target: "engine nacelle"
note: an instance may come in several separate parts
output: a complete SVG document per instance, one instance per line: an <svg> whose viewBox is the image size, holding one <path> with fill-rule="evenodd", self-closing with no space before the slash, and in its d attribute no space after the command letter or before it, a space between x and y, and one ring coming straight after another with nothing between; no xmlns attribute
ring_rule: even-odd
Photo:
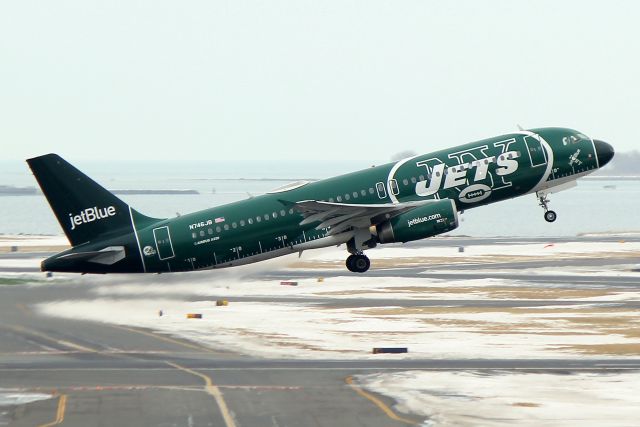
<svg viewBox="0 0 640 427"><path fill-rule="evenodd" d="M382 244L388 243L413 241L430 237L455 229L459 225L457 209L453 200L447 199L433 202L421 207L416 208L385 221L375 226L378 240Z"/></svg>

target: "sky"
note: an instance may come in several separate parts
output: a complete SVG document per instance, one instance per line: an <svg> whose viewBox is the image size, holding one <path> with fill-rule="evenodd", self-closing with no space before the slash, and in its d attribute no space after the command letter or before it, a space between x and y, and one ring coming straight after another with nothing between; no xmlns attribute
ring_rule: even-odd
<svg viewBox="0 0 640 427"><path fill-rule="evenodd" d="M398 151L427 152L513 131L520 125L526 128L553 126L571 127L613 144L619 152L640 148L640 54L640 2L634 1L313 1L163 1L104 1L86 0L49 2L24 0L0 2L0 138L2 160L19 160L54 151L71 160L234 161L320 160L339 161L363 159L371 163L387 161Z"/></svg>

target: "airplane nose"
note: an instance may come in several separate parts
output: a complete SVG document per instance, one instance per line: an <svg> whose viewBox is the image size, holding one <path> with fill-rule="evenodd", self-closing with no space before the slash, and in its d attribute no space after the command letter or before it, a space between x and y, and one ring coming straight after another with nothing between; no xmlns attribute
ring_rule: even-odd
<svg viewBox="0 0 640 427"><path fill-rule="evenodd" d="M608 163L613 157L615 152L613 147L609 144L603 141L599 140L593 140L595 146L599 167L602 167Z"/></svg>

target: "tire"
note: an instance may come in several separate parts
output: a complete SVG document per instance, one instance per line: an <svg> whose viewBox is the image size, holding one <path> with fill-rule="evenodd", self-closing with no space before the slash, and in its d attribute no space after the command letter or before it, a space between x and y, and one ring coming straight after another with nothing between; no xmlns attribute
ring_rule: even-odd
<svg viewBox="0 0 640 427"><path fill-rule="evenodd" d="M364 255L360 255L356 256L352 264L354 272L363 273L367 271L370 267L370 262L369 258Z"/></svg>
<svg viewBox="0 0 640 427"><path fill-rule="evenodd" d="M347 269L352 272L355 272L354 265L354 261L356 257L355 255L350 255L346 260L345 264L346 264Z"/></svg>
<svg viewBox="0 0 640 427"><path fill-rule="evenodd" d="M557 218L557 214L554 211L550 210L548 211L546 211L544 215L545 220L550 223L554 222Z"/></svg>

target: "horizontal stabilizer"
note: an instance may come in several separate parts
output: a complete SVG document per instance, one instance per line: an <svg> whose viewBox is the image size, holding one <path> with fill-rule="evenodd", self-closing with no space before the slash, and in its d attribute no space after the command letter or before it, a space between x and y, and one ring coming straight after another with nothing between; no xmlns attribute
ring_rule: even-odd
<svg viewBox="0 0 640 427"><path fill-rule="evenodd" d="M64 260L86 261L106 265L112 265L125 258L126 255L124 246L111 246L98 251L79 252L67 254L60 257L57 259Z"/></svg>

